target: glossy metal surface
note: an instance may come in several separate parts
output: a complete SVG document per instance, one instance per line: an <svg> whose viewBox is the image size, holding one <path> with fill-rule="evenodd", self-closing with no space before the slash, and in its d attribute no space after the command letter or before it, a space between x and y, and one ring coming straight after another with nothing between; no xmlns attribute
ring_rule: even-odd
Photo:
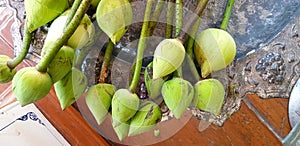
<svg viewBox="0 0 300 146"><path fill-rule="evenodd" d="M289 118L291 126L294 127L299 121L300 123L300 77L294 86L292 91L291 94L289 101L289 110L288 108L289 114Z"/></svg>

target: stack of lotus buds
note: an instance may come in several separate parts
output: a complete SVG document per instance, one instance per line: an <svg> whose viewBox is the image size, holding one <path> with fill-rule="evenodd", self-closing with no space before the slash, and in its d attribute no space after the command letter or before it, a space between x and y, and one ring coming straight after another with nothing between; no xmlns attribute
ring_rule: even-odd
<svg viewBox="0 0 300 146"><path fill-rule="evenodd" d="M119 42L132 22L132 10L131 3L127 0L77 0L73 1L65 0L24 0L26 13L22 51L13 59L4 55L0 55L0 83L6 83L12 81L12 90L22 107L35 102L46 96L53 86L58 99L63 110L70 106L85 93L84 98L89 109L99 125L107 118L107 114L111 114L112 119L111 123L120 140L122 140L127 136L137 135L152 130L162 120L162 113L157 99L162 96L162 100L177 119L181 117L188 107L192 106L215 115L220 115L225 96L225 90L221 82L216 79L209 78L210 74L226 67L235 59L236 47L234 40L226 30L228 19L228 11L225 16L221 28L209 28L200 32L197 36L191 38L192 45L186 45L186 33L180 31L182 27L182 13L177 13L182 11L182 0L176 0L176 4L171 1L159 0L146 0L144 19L137 51L136 62L130 86L126 89L117 89L114 85L105 82L111 54L115 44ZM144 49L147 43L145 38L151 36L151 27L156 25L156 21L164 4L171 5L176 5L176 34L167 36L157 46L153 55L153 60L145 69L144 80L149 98L141 100L136 92L139 80ZM74 63L78 58L76 52L94 43L96 26L108 36L109 40L102 65L99 83L87 88L87 77ZM32 34L39 28L48 23L51 24L42 49L40 62L34 67L26 67L17 71L16 67L24 60L32 40ZM190 66L195 67L194 60L200 67L197 82L193 85L182 77L182 65L185 60L189 60ZM199 27L200 17L209 0L199 0L195 13L199 14L185 27ZM92 16L86 15L89 8L95 12ZM152 6L156 4L155 10L151 16ZM96 23L92 23L91 17L96 17ZM231 0L228 5L234 5Z"/></svg>

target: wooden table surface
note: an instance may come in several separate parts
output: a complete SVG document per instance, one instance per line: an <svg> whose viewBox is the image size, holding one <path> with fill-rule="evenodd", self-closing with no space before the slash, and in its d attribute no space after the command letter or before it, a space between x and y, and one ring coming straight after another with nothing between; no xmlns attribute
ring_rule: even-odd
<svg viewBox="0 0 300 146"><path fill-rule="evenodd" d="M290 125L289 125L287 113L288 99L279 98L273 99L261 99L255 95L248 95L242 102L241 109L230 117L222 127L211 125L204 132L199 132L198 129L199 120L193 117L188 122L180 131L170 138L162 142L155 144L156 145L236 145L282 145L280 141L280 137L283 138L288 134L291 129ZM45 116L64 137L72 145L116 145L118 144L109 143L90 127L80 114L74 107L70 107L66 110L62 111L55 96L54 90L50 90L52 91L44 98L35 103L36 105ZM13 57L13 43L9 29L13 21L8 17L0 20L0 26L5 23L5 27L1 27L0 34L0 54L4 54ZM8 102L15 101L13 96L8 99L1 98L11 92L10 83L0 85L0 106ZM17 67L19 69L26 66L31 66L35 64L29 61L26 61ZM139 139L142 141L145 139Z"/></svg>

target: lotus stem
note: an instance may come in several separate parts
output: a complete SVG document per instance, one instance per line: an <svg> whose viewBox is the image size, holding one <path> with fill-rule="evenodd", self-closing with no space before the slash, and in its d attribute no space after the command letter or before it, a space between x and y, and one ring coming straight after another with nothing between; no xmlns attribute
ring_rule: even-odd
<svg viewBox="0 0 300 146"><path fill-rule="evenodd" d="M196 35L197 32L200 24L200 17L195 23L191 29L187 42L186 49L187 50L187 54L193 59L193 48Z"/></svg>
<svg viewBox="0 0 300 146"><path fill-rule="evenodd" d="M167 22L166 25L166 31L165 36L167 39L172 37L172 30L173 18L172 14L173 16L174 6L175 0L168 0L167 12L166 21Z"/></svg>
<svg viewBox="0 0 300 146"><path fill-rule="evenodd" d="M198 15L191 15L191 17L186 24L187 25L184 25L182 30L187 30L187 32L187 33L184 31L181 31L177 38L178 39L179 39L183 42L185 42L187 38L187 34L188 33L190 33L190 30L195 22L202 14L209 0L201 0L197 5L196 9L195 9L194 13Z"/></svg>
<svg viewBox="0 0 300 146"><path fill-rule="evenodd" d="M51 50L47 53L41 61L36 65L36 69L41 72L46 72L48 66L54 58L57 53L60 49L65 43L72 35L79 25L82 19L89 7L91 0L83 0L79 6L74 16L70 22L69 25L66 26L60 39L50 45L49 46ZM81 0L77 0L73 3L76 3L76 1L80 1Z"/></svg>
<svg viewBox="0 0 300 146"><path fill-rule="evenodd" d="M83 0L78 0L74 1L73 5L72 5L70 13L69 12L68 16L65 26L67 26L70 22L74 16L79 6L82 1Z"/></svg>
<svg viewBox="0 0 300 146"><path fill-rule="evenodd" d="M187 55L190 57L187 60L189 67L193 76L196 80L199 80L200 79L200 75L199 75L198 71L194 62L194 54L193 50L195 39L196 34L199 27L201 18L200 18L194 23L196 24L192 27L191 32L187 41L186 49Z"/></svg>
<svg viewBox="0 0 300 146"><path fill-rule="evenodd" d="M110 39L109 41L106 48L103 61L100 73L99 83L105 83L105 81L108 76L108 68L110 63L111 57L114 47L114 45L112 41Z"/></svg>
<svg viewBox="0 0 300 146"><path fill-rule="evenodd" d="M182 0L176 0L175 13L176 11L175 20L175 35L176 37L180 34L182 26L183 14L183 4Z"/></svg>
<svg viewBox="0 0 300 146"><path fill-rule="evenodd" d="M220 28L224 30L228 29L227 28L231 13L235 0L228 0L227 3L225 11L222 22Z"/></svg>
<svg viewBox="0 0 300 146"><path fill-rule="evenodd" d="M138 46L136 59L136 63L134 72L132 80L130 85L129 89L133 94L136 90L136 88L138 84L139 76L140 78L140 73L142 65L142 62L144 51L146 47L146 39L148 32L149 21L151 13L151 9L153 4L153 0L147 0L146 10L145 11L143 24L139 41Z"/></svg>
<svg viewBox="0 0 300 146"><path fill-rule="evenodd" d="M165 3L165 0L158 0L158 1L154 10L153 14L151 18L151 20L149 24L148 31L148 36L151 36L152 35L155 28L157 24L159 17L161 14L162 9Z"/></svg>
<svg viewBox="0 0 300 146"><path fill-rule="evenodd" d="M16 57L12 60L7 62L7 66L11 69L13 69L23 61L23 60L26 56L30 47L31 42L32 38L32 34L29 30L26 24L28 23L25 23L24 31L24 35L21 51L18 55L17 57Z"/></svg>

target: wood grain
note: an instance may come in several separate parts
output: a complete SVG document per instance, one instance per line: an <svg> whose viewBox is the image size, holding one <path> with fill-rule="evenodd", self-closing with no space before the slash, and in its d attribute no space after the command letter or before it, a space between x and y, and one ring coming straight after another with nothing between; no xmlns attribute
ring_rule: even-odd
<svg viewBox="0 0 300 146"><path fill-rule="evenodd" d="M280 98L262 99L257 96L258 95L252 94L254 95L248 95L248 99L254 107L258 110L260 115L273 127L275 131L279 136L283 137L287 136L287 135L291 129L291 127L289 123L288 114L288 103L289 99L284 98Z"/></svg>
<svg viewBox="0 0 300 146"><path fill-rule="evenodd" d="M214 125L210 125L205 131L199 132L197 129L199 122L199 120L192 118L184 128L175 135L168 140L160 143L156 144L157 146L170 145L230 145L281 145L281 142L266 128L264 124L259 121L254 113L243 103L242 104L241 109L237 113L233 114L231 118L225 123L223 127L219 127Z"/></svg>

